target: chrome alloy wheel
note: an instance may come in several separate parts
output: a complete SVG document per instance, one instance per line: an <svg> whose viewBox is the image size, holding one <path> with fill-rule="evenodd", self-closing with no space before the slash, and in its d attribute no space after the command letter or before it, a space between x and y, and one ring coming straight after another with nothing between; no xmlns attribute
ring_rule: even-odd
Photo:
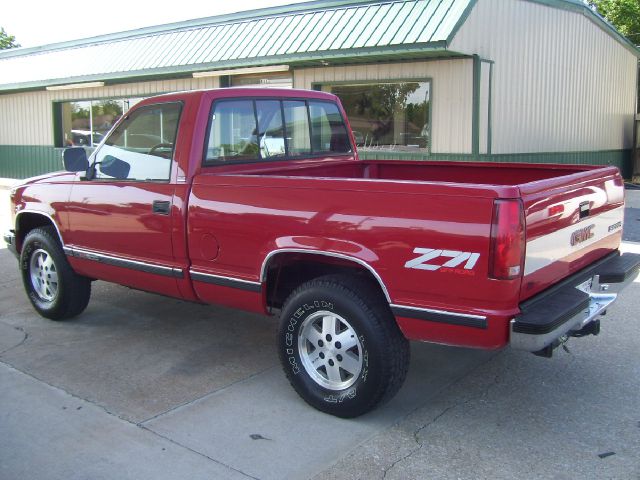
<svg viewBox="0 0 640 480"><path fill-rule="evenodd" d="M50 254L45 250L41 249L37 249L31 256L29 272L33 289L37 296L43 301L50 302L54 301L58 292L58 275L56 266Z"/></svg>
<svg viewBox="0 0 640 480"><path fill-rule="evenodd" d="M363 364L363 349L356 332L346 320L333 312L325 311L317 311L305 319L299 330L298 345L301 361L307 373L318 384L330 390L343 390L353 385L361 373Z"/></svg>

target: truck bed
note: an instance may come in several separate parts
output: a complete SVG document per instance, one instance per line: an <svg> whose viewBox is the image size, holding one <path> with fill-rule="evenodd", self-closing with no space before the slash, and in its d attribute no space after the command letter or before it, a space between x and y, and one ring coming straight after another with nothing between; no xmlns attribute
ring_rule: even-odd
<svg viewBox="0 0 640 480"><path fill-rule="evenodd" d="M454 162L383 160L371 161L323 161L319 164L297 164L276 168L257 168L246 173L249 174L279 176L299 176L319 178L387 180L422 182L439 182L484 185L514 186L602 169L602 167L581 165L516 164L512 163L501 164L480 162Z"/></svg>
<svg viewBox="0 0 640 480"><path fill-rule="evenodd" d="M377 190L381 199L386 193L396 206L392 217L404 217L414 208L407 203L425 200L409 200L408 194L426 195L432 197L431 203L443 198L462 197L454 209L466 208L479 214L480 205L473 202L479 198L521 198L524 209L527 244L524 269L519 298L524 301L617 249L621 239L624 195L623 183L617 168L606 166L530 164L466 162L424 162L393 160L359 161L341 159L287 163L286 164L254 166L239 175L255 186L261 184L260 179L283 188L300 188L301 184L293 179L304 177L306 187L321 190L329 190L345 187L344 180L349 184L349 189L370 193ZM439 217L425 204L421 210L412 214L428 224ZM576 242L573 237L579 229L586 229L585 237ZM486 213L483 221L489 229L490 213ZM442 202L453 210L453 202ZM250 177L259 183L252 183Z"/></svg>

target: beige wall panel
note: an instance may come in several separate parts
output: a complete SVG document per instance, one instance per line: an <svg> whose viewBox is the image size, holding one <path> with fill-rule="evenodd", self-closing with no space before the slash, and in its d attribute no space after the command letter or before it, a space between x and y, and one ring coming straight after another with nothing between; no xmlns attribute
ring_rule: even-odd
<svg viewBox="0 0 640 480"><path fill-rule="evenodd" d="M472 59L455 59L386 64L376 64L352 66L323 67L303 69L295 69L294 74L294 87L310 89L314 83L326 83L352 81L375 81L430 78L432 82L432 134L433 138L432 153L471 153L473 77Z"/></svg>
<svg viewBox="0 0 640 480"><path fill-rule="evenodd" d="M100 88L77 89L71 90L25 92L7 95L0 95L0 145L41 145L50 146L54 145L53 132L53 102L60 101L75 101L91 99L137 97L147 96L181 90L188 90L208 88L216 88L220 85L217 77L198 79L184 79L165 81L154 81L112 85Z"/></svg>
<svg viewBox="0 0 640 480"><path fill-rule="evenodd" d="M0 95L0 144L5 145L51 145L53 133L51 107L47 100L47 92L33 92L8 95Z"/></svg>
<svg viewBox="0 0 640 480"><path fill-rule="evenodd" d="M610 150L630 148L632 143L633 115L635 107L636 57L584 15L522 0L479 0L452 43L451 50L476 53L484 58L495 61L493 73L492 112L492 153L514 153L595 150Z"/></svg>

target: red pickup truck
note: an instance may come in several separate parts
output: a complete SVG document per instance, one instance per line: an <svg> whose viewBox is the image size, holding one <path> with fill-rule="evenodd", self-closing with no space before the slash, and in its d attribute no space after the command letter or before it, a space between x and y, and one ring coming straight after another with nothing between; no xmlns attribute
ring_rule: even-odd
<svg viewBox="0 0 640 480"><path fill-rule="evenodd" d="M277 342L283 367L293 387L311 406L345 418L364 413L397 393L408 371L409 339L493 350L507 345L547 356L569 337L599 333L599 319L621 289L638 275L640 256L618 252L622 234L624 199L623 180L615 167L360 160L342 105L335 96L316 91L257 89L223 89L170 94L141 101L123 117L89 158L81 147L64 151L65 171L31 179L11 192L15 228L4 237L18 257L26 292L35 309L43 316L57 321L80 314L88 304L92 281L98 279L191 301L223 305L280 316Z"/></svg>

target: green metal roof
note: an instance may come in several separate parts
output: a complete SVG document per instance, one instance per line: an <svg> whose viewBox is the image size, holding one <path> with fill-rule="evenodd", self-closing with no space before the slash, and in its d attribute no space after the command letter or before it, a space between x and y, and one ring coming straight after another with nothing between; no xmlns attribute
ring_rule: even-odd
<svg viewBox="0 0 640 480"><path fill-rule="evenodd" d="M352 1L313 2L179 23L29 49L18 49L0 53L0 91L94 80L108 80L152 75L173 74L244 66L302 62L320 65L320 61L360 57L385 57L406 53L442 51L466 9L471 7L475 0L452 0Z"/></svg>
<svg viewBox="0 0 640 480"><path fill-rule="evenodd" d="M446 49L478 0L334 0L330 1L316 1L201 19L31 48L21 48L0 52L0 92L99 80L120 81L238 67L281 64L298 65L366 62L434 56L470 55L477 52L451 52ZM558 8L581 11L638 56L638 50L609 24L579 0L528 0Z"/></svg>

